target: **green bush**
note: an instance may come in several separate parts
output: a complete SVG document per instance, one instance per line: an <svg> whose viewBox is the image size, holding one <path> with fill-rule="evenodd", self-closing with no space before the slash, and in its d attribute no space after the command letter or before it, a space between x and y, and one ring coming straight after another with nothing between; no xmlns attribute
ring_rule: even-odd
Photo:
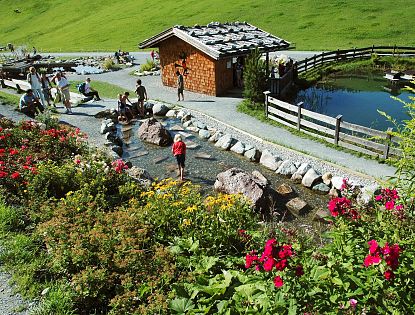
<svg viewBox="0 0 415 315"><path fill-rule="evenodd" d="M154 61L150 59L146 59L146 63L142 64L140 67L140 71L142 72L146 71L150 71L158 66L156 64Z"/></svg>
<svg viewBox="0 0 415 315"><path fill-rule="evenodd" d="M243 77L244 83L243 96L249 100L250 100L253 105L257 102L263 103L264 99L264 95L263 93L267 88L266 65L262 59L262 55L258 49L256 49L247 57L245 62L244 69Z"/></svg>

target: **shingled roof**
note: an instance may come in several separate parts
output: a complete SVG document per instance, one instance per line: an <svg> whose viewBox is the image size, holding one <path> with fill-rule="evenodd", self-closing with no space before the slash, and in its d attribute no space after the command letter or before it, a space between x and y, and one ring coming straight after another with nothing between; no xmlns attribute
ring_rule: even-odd
<svg viewBox="0 0 415 315"><path fill-rule="evenodd" d="M246 22L221 23L217 22L212 22L205 26L196 25L192 27L177 25L141 42L138 47L143 48L158 47L161 42L171 37L175 36L179 38L202 51L216 60L232 56L248 54L252 49L259 48L262 52L271 51L275 51L289 48L290 43L282 39L264 31Z"/></svg>

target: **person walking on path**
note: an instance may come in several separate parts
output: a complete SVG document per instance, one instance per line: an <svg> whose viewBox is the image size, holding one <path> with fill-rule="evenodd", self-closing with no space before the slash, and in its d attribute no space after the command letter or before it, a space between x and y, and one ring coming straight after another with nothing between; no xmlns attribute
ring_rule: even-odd
<svg viewBox="0 0 415 315"><path fill-rule="evenodd" d="M142 84L142 82L139 78L136 83L136 89L135 91L137 95L138 99L137 108L139 115L143 117L145 116L144 101L149 99L146 91L146 89Z"/></svg>
<svg viewBox="0 0 415 315"><path fill-rule="evenodd" d="M52 80L57 86L57 88L60 92L63 98L64 105L66 109L66 114L72 114L72 112L70 100L70 94L69 85L70 85L67 79L63 76L61 72L58 71L54 77L53 76Z"/></svg>
<svg viewBox="0 0 415 315"><path fill-rule="evenodd" d="M84 91L84 96L88 97L92 97L96 100L94 101L100 101L101 99L99 95L98 91L92 88L91 88L90 84L91 80L90 78L87 78L85 82Z"/></svg>
<svg viewBox="0 0 415 315"><path fill-rule="evenodd" d="M172 148L172 152L173 154L176 158L179 170L179 172L180 180L183 181L184 179L185 160L186 150L186 146L184 142L183 142L180 134L176 134L174 138L174 142Z"/></svg>
<svg viewBox="0 0 415 315"><path fill-rule="evenodd" d="M27 76L27 82L31 85L31 89L32 89L35 96L41 100L42 107L43 106L45 106L45 101L42 90L41 78L34 67L29 67L29 72Z"/></svg>
<svg viewBox="0 0 415 315"><path fill-rule="evenodd" d="M184 97L183 93L184 89L184 79L182 74L178 71L176 71L176 74L178 78L177 84L178 92L178 101L180 101L180 96L182 96L182 101L184 101Z"/></svg>

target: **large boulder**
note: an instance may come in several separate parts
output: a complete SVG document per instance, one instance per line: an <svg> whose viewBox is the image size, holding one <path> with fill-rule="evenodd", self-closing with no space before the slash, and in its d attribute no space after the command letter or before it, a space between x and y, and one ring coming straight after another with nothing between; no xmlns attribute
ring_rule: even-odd
<svg viewBox="0 0 415 315"><path fill-rule="evenodd" d="M209 139L210 142L217 142L223 135L223 133L219 131L216 131Z"/></svg>
<svg viewBox="0 0 415 315"><path fill-rule="evenodd" d="M302 163L298 168L296 172L296 174L303 176L305 175L307 171L311 168L311 165L307 163Z"/></svg>
<svg viewBox="0 0 415 315"><path fill-rule="evenodd" d="M213 188L217 191L229 194L234 194L241 193L252 201L254 208L258 211L266 212L268 209L270 201L270 195L271 191L264 178L260 178L261 176L250 174L238 168L232 168L224 172L218 174Z"/></svg>
<svg viewBox="0 0 415 315"><path fill-rule="evenodd" d="M235 152L235 153L243 155L245 151L245 146L241 141L237 141L239 142L235 142L237 143L231 147L230 150L231 151Z"/></svg>
<svg viewBox="0 0 415 315"><path fill-rule="evenodd" d="M147 170L140 168L136 166L132 166L132 167L127 169L126 172L128 174L137 182L144 186L150 186L153 181L153 179L150 175Z"/></svg>
<svg viewBox="0 0 415 315"><path fill-rule="evenodd" d="M143 141L161 146L169 146L172 142L172 138L170 134L167 129L165 129L163 125L154 118L151 118L144 121L139 128L138 133L138 137Z"/></svg>
<svg viewBox="0 0 415 315"><path fill-rule="evenodd" d="M169 107L162 103L156 103L153 105L152 112L153 110L153 115L158 116L165 116L168 111L170 110Z"/></svg>
<svg viewBox="0 0 415 315"><path fill-rule="evenodd" d="M302 185L306 187L310 188L315 184L321 179L321 175L318 173L312 168L311 167L303 177L302 181Z"/></svg>
<svg viewBox="0 0 415 315"><path fill-rule="evenodd" d="M210 131L209 131L205 129L200 129L198 133L199 135L199 137L203 138L201 139L206 139L210 138L211 134Z"/></svg>
<svg viewBox="0 0 415 315"><path fill-rule="evenodd" d="M245 150L244 156L249 160L253 162L258 162L261 156L261 152L257 149L252 147L248 151L245 146L246 152Z"/></svg>
<svg viewBox="0 0 415 315"><path fill-rule="evenodd" d="M275 173L287 176L291 176L293 174L297 171L297 169L293 162L289 160L284 160Z"/></svg>
<svg viewBox="0 0 415 315"><path fill-rule="evenodd" d="M104 134L108 132L112 132L116 130L116 126L114 122L110 119L106 119L102 121L100 130L101 134Z"/></svg>
<svg viewBox="0 0 415 315"><path fill-rule="evenodd" d="M270 169L273 171L277 170L278 168L281 164L281 160L279 157L275 156L270 152L268 150L264 150L261 155L260 161L260 165L261 164Z"/></svg>
<svg viewBox="0 0 415 315"><path fill-rule="evenodd" d="M219 147L225 150L229 150L230 148L236 141L231 135L227 134L226 134L220 138L215 144L215 146Z"/></svg>

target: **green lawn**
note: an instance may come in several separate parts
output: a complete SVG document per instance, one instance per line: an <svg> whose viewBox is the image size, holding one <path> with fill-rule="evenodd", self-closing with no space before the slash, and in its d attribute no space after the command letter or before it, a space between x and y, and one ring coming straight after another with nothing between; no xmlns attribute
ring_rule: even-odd
<svg viewBox="0 0 415 315"><path fill-rule="evenodd" d="M104 98L117 99L117 95L125 91L125 89L119 86L112 84L100 81L91 81L91 87L99 92L100 97ZM79 92L75 86L85 81L71 81L70 84L71 82L70 90L73 92L79 93Z"/></svg>
<svg viewBox="0 0 415 315"><path fill-rule="evenodd" d="M0 46L12 41L16 46L25 44L29 48L35 45L39 51L114 51L120 48L124 50L137 50L137 43L176 24L190 25L208 23L212 21L246 21L274 34L294 43L298 50L312 50L346 48L376 44L393 45L415 45L415 20L413 16L415 9L415 1L399 0L362 1L358 0L327 0L323 1L309 0L286 0L282 1L270 0L243 1L239 0L210 0L206 1L190 0L178 0L174 1L156 0L151 1L137 0L112 1L106 0L87 1L73 0L47 0L43 1L27 0L0 0L1 15L0 24ZM14 9L19 9L20 13L15 13Z"/></svg>

